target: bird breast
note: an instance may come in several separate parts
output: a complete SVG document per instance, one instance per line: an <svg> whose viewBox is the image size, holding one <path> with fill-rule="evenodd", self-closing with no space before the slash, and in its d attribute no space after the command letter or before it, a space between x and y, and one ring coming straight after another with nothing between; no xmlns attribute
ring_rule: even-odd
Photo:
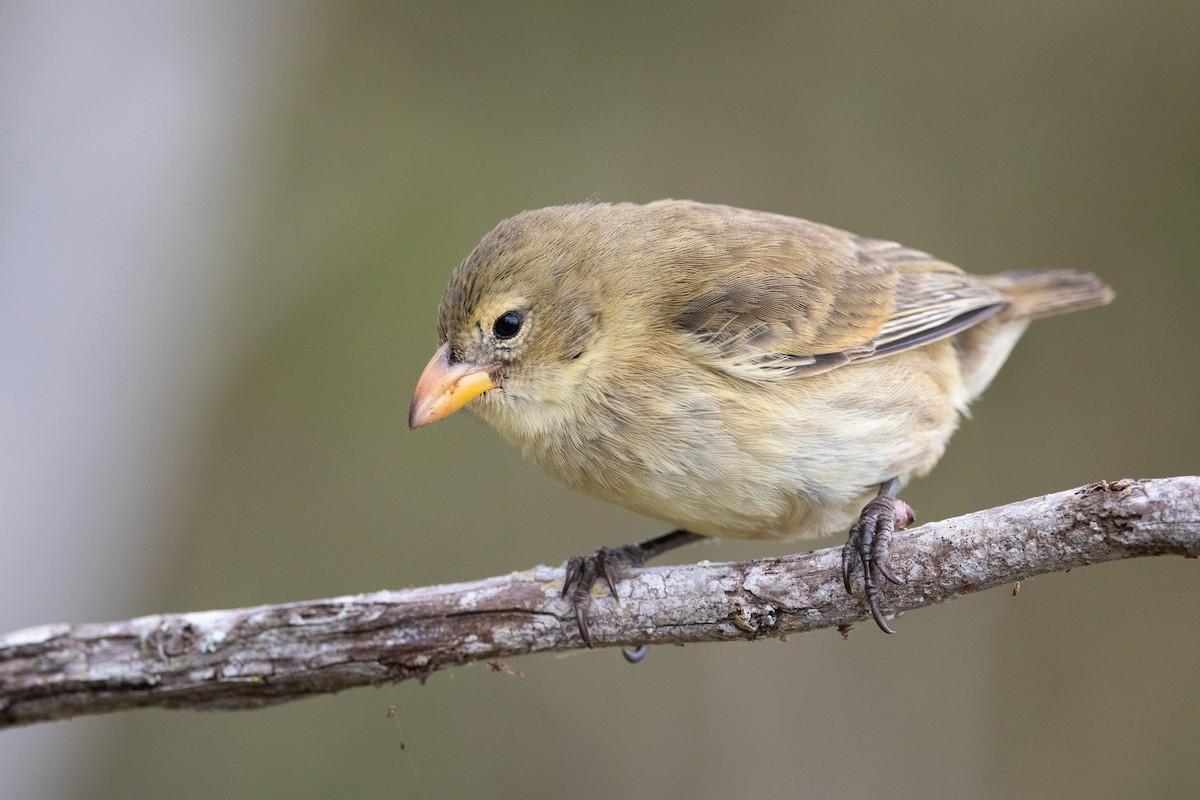
<svg viewBox="0 0 1200 800"><path fill-rule="evenodd" d="M843 533L879 484L896 475L903 480L931 469L957 424L959 403L965 394L951 343L944 342L879 361L852 365L824 374L753 386L734 378L702 370L683 375L645 377L630 385L608 382L603 392L557 404L509 402L483 404L478 410L507 438L550 474L571 488L701 534L739 538L795 539Z"/></svg>

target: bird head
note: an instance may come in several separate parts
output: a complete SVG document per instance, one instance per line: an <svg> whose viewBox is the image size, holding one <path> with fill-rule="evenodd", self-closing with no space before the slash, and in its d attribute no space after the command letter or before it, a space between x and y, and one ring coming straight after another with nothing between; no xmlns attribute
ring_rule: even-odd
<svg viewBox="0 0 1200 800"><path fill-rule="evenodd" d="M440 346L421 374L410 409L409 427L417 428L444 418L467 405L501 428L524 408L526 426L576 399L591 360L588 355L600 332L599 288L593 279L589 249L579 247L580 219L576 206L527 212L505 221L488 234L455 271L441 303L439 318Z"/></svg>

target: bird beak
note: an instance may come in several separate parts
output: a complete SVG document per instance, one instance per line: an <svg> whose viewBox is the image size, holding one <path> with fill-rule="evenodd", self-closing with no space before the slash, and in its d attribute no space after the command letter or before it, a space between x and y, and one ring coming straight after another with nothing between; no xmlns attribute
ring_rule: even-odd
<svg viewBox="0 0 1200 800"><path fill-rule="evenodd" d="M409 420L409 429L415 429L437 421L455 412L476 396L496 387L488 368L467 362L450 363L450 347L448 343L442 345L427 364L418 381L410 407Z"/></svg>

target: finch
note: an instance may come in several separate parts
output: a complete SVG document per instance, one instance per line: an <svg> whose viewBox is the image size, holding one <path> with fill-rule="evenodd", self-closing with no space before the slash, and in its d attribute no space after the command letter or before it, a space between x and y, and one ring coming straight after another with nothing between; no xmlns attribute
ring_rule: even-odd
<svg viewBox="0 0 1200 800"><path fill-rule="evenodd" d="M667 522L677 529L652 540L569 560L562 594L572 599L583 640L591 645L586 612L591 586L602 576L613 591L623 569L702 536L792 540L849 532L841 563L847 591L861 569L865 606L882 630L890 632L880 606L883 580L900 581L888 564L888 536L912 521L912 512L896 495L901 486L934 467L969 403L986 388L1031 320L1107 304L1115 294L1095 276L1068 270L1024 271L977 277L915 249L788 216L687 201L664 200L643 205L587 203L525 211L495 226L453 273L439 309L439 348L419 378L410 410L409 427L419 428L468 406L552 476L574 489Z"/></svg>

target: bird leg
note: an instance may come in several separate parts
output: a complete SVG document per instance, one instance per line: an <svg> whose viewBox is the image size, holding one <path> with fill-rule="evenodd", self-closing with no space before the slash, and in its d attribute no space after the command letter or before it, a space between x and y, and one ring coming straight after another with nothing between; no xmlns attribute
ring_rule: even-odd
<svg viewBox="0 0 1200 800"><path fill-rule="evenodd" d="M914 513L909 505L895 497L900 487L899 478L893 478L880 485L878 493L863 509L859 518L850 529L848 539L842 550L842 576L847 593L852 593L851 575L861 563L863 573L864 595L875 622L886 633L893 633L886 623L879 606L881 594L879 576L896 585L903 582L888 567L890 538L894 531L902 530L914 521Z"/></svg>
<svg viewBox="0 0 1200 800"><path fill-rule="evenodd" d="M670 550L703 538L700 534L679 529L642 542L615 548L602 547L594 555L571 557L566 564L562 596L569 597L574 609L581 637L588 648L593 646L587 622L587 607L592 586L602 575L614 599L618 597L615 585L624 570L644 566L647 561ZM625 652L627 660L636 663L644 653L644 648Z"/></svg>

